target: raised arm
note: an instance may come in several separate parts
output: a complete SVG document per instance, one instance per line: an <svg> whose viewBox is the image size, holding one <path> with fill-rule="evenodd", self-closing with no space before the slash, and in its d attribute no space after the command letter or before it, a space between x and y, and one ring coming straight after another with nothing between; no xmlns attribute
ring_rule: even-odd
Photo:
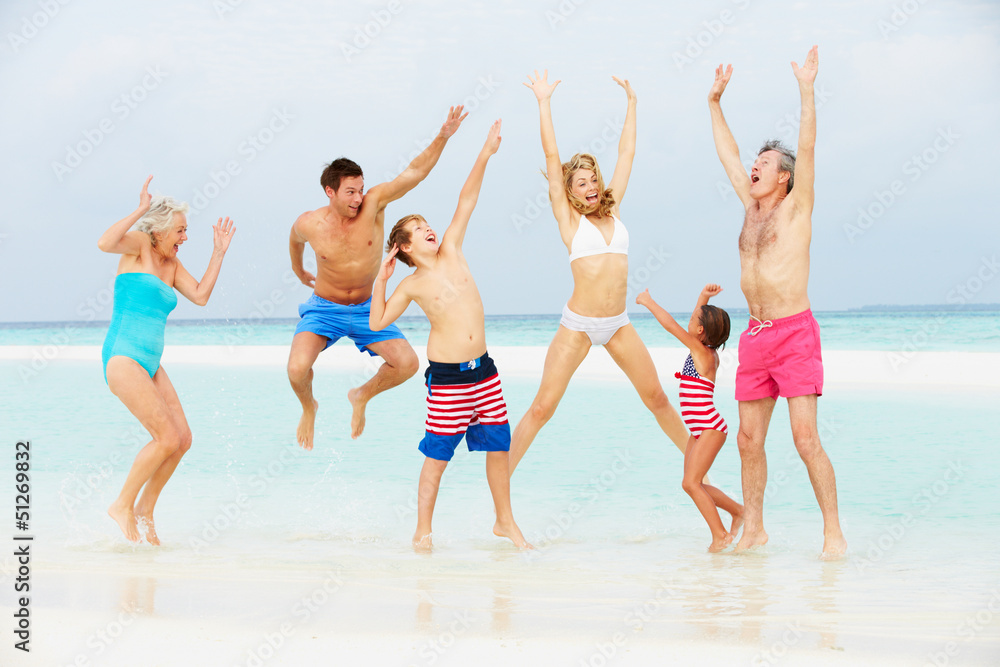
<svg viewBox="0 0 1000 667"><path fill-rule="evenodd" d="M400 198L415 187L428 175L439 159L448 140L457 130L469 113L462 114L464 106L460 105L449 109L448 117L435 138L428 147L417 156L401 174L391 181L377 185L370 189L365 199L373 201L376 205L375 212L381 211L391 202Z"/></svg>
<svg viewBox="0 0 1000 667"><path fill-rule="evenodd" d="M705 305L707 305L711 297L715 296L723 291L723 288L717 284L707 284L700 293L695 308L697 309Z"/></svg>
<svg viewBox="0 0 1000 667"><path fill-rule="evenodd" d="M138 208L128 216L113 224L100 238L98 242L99 249L104 252L120 254L140 254L144 235L138 232L130 235L129 230L150 208L152 198L148 191L148 186L154 176L150 175L142 187L140 194L140 202Z"/></svg>
<svg viewBox="0 0 1000 667"><path fill-rule="evenodd" d="M224 221L221 217L213 226L214 238L214 248L209 264L201 281L196 281L179 261L174 280L174 287L184 296L197 305L202 306L206 305L213 290L220 271L223 259L231 241L235 231L232 221L227 216Z"/></svg>
<svg viewBox="0 0 1000 667"><path fill-rule="evenodd" d="M818 47L814 45L807 55L806 61L801 68L793 60L792 64L793 72L799 84L801 103L801 114L798 144L795 164L794 183L790 196L796 208L808 213L812 212L814 201L814 182L816 126L816 113L814 95L814 83L818 70Z"/></svg>
<svg viewBox="0 0 1000 667"><path fill-rule="evenodd" d="M377 277L373 286L373 292L371 301L369 326L372 331L379 331L390 325L404 312L412 299L407 290L407 277L400 283L392 295L387 301L385 297L387 282L393 273L396 261L395 256L398 251L398 246L393 246L392 250L383 261Z"/></svg>
<svg viewBox="0 0 1000 667"><path fill-rule="evenodd" d="M701 342L694 337L683 327L664 309L656 303L646 289L636 297L636 303L647 308L666 331L674 336L694 354L700 354L708 349Z"/></svg>
<svg viewBox="0 0 1000 667"><path fill-rule="evenodd" d="M559 158L551 112L550 102L551 96L561 79L550 85L547 81L547 69L540 77L536 69L533 79L529 74L529 83L523 84L533 90L539 105L541 141L545 157L546 173L549 185L549 195L554 215L560 226L567 225L571 222L572 212L562 180L562 164Z"/></svg>
<svg viewBox="0 0 1000 667"><path fill-rule="evenodd" d="M498 149L502 139L500 135L501 121L497 119L491 127L486 142L477 157L473 168L460 193L458 205L452 220L442 240L441 247L450 251L459 250L462 245L468 224L478 199L486 167L489 159Z"/></svg>
<svg viewBox="0 0 1000 667"><path fill-rule="evenodd" d="M748 208L750 201L750 179L740 160L739 150L736 142L722 112L720 100L732 74L732 65L728 65L724 71L721 63L715 72L715 79L708 97L712 123L713 136L718 155L740 201Z"/></svg>
<svg viewBox="0 0 1000 667"><path fill-rule="evenodd" d="M290 234L289 248L292 267L294 273L304 285L315 289L315 276L311 273L305 270L303 264L303 258L304 250L307 239L301 232L299 228L306 213L293 223Z"/></svg>
<svg viewBox="0 0 1000 667"><path fill-rule="evenodd" d="M627 95L628 103L627 110L618 149L618 157L613 175L609 186L611 190L617 207L621 205L630 176L635 153L636 139L636 112L637 98L628 80L623 80L616 77L612 77L614 81L624 89Z"/></svg>

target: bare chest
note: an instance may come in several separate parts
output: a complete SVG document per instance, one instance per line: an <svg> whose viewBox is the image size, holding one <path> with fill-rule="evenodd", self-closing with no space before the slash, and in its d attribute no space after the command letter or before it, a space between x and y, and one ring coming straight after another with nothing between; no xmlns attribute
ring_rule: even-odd
<svg viewBox="0 0 1000 667"><path fill-rule="evenodd" d="M372 256L381 255L381 235L370 225L366 229L361 227L339 228L332 226L320 226L310 240L310 244L314 251L318 262L338 262L364 260L369 260Z"/></svg>
<svg viewBox="0 0 1000 667"><path fill-rule="evenodd" d="M747 212L739 240L739 248L742 255L761 256L779 244L779 218L777 210L766 213L751 209Z"/></svg>

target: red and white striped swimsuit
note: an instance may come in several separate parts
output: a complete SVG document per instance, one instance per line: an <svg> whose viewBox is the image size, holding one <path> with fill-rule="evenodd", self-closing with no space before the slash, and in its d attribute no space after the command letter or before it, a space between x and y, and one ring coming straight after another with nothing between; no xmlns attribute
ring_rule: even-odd
<svg viewBox="0 0 1000 667"><path fill-rule="evenodd" d="M714 393L715 383L700 376L695 367L692 357L689 353L681 372L675 373L675 377L680 379L680 395L681 416L691 435L698 439L704 430L717 430L728 434L728 429L725 421L714 405Z"/></svg>

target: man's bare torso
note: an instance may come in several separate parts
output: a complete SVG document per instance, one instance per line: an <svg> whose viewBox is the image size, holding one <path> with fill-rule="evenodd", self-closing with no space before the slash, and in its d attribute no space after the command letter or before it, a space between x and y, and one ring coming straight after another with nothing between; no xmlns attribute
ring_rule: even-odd
<svg viewBox="0 0 1000 667"><path fill-rule="evenodd" d="M747 210L739 242L741 265L741 288L746 298L751 315L761 320L774 319L791 316L810 308L807 292L809 272L810 221L807 216L794 210L792 200L786 199L771 211L762 211L758 201L752 201Z"/></svg>
<svg viewBox="0 0 1000 667"><path fill-rule="evenodd" d="M317 270L315 293L322 298L345 305L362 303L371 297L373 284L381 263L384 232L384 209L376 213L366 209L367 197L356 217L347 221L337 221L327 206L303 215L298 222L299 232L308 242L316 256Z"/></svg>

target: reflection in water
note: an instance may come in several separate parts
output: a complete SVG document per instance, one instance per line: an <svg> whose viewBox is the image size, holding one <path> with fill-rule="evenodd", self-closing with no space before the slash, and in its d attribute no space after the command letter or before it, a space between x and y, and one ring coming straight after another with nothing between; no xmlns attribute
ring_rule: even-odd
<svg viewBox="0 0 1000 667"><path fill-rule="evenodd" d="M815 585L804 586L802 590L807 598L807 605L817 613L817 623L819 634L818 648L844 650L837 645L837 620L839 616L839 612L836 602L836 594L838 590L839 579L847 560L821 562L820 581Z"/></svg>
<svg viewBox="0 0 1000 667"><path fill-rule="evenodd" d="M133 577L126 578L122 592L120 606L123 611L136 615L153 615L155 611L154 606L154 601L157 584L156 578L150 577Z"/></svg>

